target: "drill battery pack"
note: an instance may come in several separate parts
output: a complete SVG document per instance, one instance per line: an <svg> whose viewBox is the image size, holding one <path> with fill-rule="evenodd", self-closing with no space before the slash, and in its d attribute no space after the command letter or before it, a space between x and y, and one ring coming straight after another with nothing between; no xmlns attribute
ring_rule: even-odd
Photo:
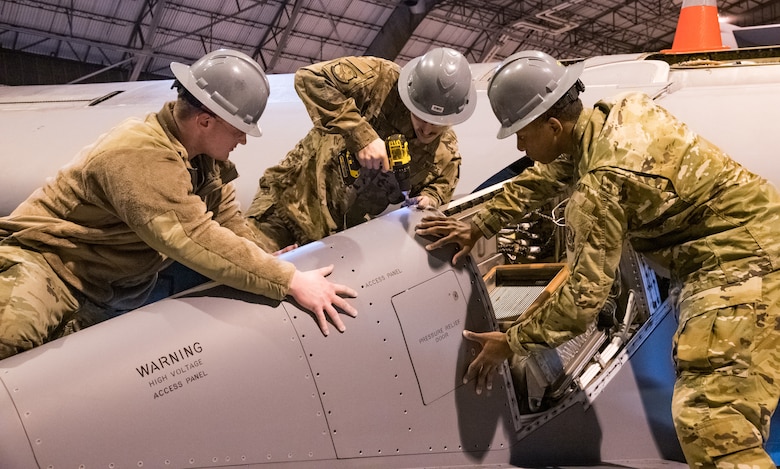
<svg viewBox="0 0 780 469"><path fill-rule="evenodd" d="M344 181L345 185L349 186L353 184L358 177L360 167L359 163L348 150L344 149L338 155L338 160L340 173Z"/></svg>

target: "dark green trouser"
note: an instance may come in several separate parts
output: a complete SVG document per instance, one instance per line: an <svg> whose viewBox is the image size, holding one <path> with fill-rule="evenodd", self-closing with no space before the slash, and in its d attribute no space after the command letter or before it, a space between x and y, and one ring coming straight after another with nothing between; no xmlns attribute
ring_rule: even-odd
<svg viewBox="0 0 780 469"><path fill-rule="evenodd" d="M297 241L288 227L275 213L273 207L258 217L248 217L247 220L254 232L257 241L266 252L273 253L279 250L297 243Z"/></svg>

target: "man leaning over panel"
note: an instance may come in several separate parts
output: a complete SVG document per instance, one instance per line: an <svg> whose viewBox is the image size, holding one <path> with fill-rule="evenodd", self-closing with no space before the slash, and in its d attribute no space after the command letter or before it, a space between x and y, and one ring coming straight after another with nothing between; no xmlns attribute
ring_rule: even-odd
<svg viewBox="0 0 780 469"><path fill-rule="evenodd" d="M673 420L686 459L691 468L776 468L764 447L780 392L780 193L765 180L746 169L642 93L625 93L597 102L592 109L584 109L578 94L585 89L579 79L583 63L565 67L543 52L527 51L513 55L500 64L488 84L488 97L500 124L499 139L515 134L518 148L536 163L505 185L503 190L467 223L438 216L425 217L417 227L418 234L440 236L428 249L456 242L461 248L453 259L454 263L469 253L479 238L494 236L502 227L565 191L572 191L565 210L567 260L571 273L566 283L549 301L528 317L521 316L507 332L476 333L464 330L465 337L481 344L483 349L468 368L465 380L475 379L477 393L490 386L497 367L504 359L560 344L586 330L604 304L615 279L624 241L666 270L658 273L670 277L680 318L673 345L677 376L672 403Z"/></svg>
<svg viewBox="0 0 780 469"><path fill-rule="evenodd" d="M304 272L260 249L239 209L232 180L238 175L228 156L238 144L246 144L246 135L261 136L257 122L266 106L269 90L267 78L258 64L247 55L233 50L218 50L202 57L191 66L172 62L179 97L143 119L128 119L104 134L0 222L0 359L10 356L139 306L148 297L159 271L174 260L220 283L279 300L288 295L314 313L321 330L328 335L328 319L341 331L345 330L338 309L354 317L356 311L341 295L355 297L355 290L327 281L332 266Z"/></svg>

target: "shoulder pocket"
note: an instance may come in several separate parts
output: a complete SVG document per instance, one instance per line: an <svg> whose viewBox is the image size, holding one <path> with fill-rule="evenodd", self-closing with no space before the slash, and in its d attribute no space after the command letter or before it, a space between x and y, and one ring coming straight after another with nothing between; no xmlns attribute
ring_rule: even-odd
<svg viewBox="0 0 780 469"><path fill-rule="evenodd" d="M336 80L345 85L354 86L363 82L367 79L375 77L375 71L370 65L357 60L344 59L334 63L331 67L331 73Z"/></svg>

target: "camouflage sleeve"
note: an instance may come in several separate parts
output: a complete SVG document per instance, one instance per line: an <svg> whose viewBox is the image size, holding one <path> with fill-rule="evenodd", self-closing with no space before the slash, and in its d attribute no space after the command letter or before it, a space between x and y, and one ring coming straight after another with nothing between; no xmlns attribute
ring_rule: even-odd
<svg viewBox="0 0 780 469"><path fill-rule="evenodd" d="M345 57L301 68L296 72L294 82L296 91L303 102L315 126L323 128L326 132L341 134L346 140L348 148L355 153L379 137L368 121L378 114L385 99L397 82L400 69L397 64L383 59L372 57Z"/></svg>
<svg viewBox="0 0 780 469"><path fill-rule="evenodd" d="M522 316L508 331L508 341L515 352L521 354L544 347L554 347L584 332L603 306L616 276L627 226L627 213L621 202L622 175L608 171L598 171L584 176L570 198L565 210L567 259L570 267L570 275L567 281L549 301L529 317Z"/></svg>
<svg viewBox="0 0 780 469"><path fill-rule="evenodd" d="M574 169L572 160L568 157L563 156L548 164L541 164L537 163L524 171L512 180L504 184L502 192L495 197L479 212L472 219L486 238L490 238L508 224L519 220L530 211L539 207L549 200L565 192L573 182Z"/></svg>
<svg viewBox="0 0 780 469"><path fill-rule="evenodd" d="M437 149L434 159L434 177L429 181L425 185L420 191L420 195L427 195L437 202L437 206L448 203L451 199L455 189L459 180L460 167L462 159L458 150L457 141L454 132L450 131L443 136Z"/></svg>

